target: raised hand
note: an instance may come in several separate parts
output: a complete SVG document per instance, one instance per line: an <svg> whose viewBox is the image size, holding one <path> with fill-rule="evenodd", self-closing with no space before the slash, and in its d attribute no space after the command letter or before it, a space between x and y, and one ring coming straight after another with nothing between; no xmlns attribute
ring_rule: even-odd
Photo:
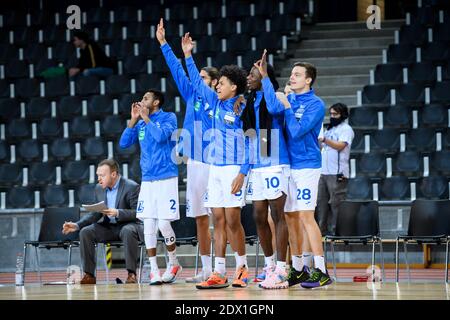
<svg viewBox="0 0 450 320"><path fill-rule="evenodd" d="M165 38L165 31L163 22L163 18L161 18L159 23L157 26L156 32L156 36L160 44L161 45L165 45L163 44L167 43L167 42Z"/></svg>
<svg viewBox="0 0 450 320"><path fill-rule="evenodd" d="M134 102L131 107L131 118L135 120L137 120L139 118L140 114L138 102Z"/></svg>
<svg viewBox="0 0 450 320"><path fill-rule="evenodd" d="M285 109L287 109L291 108L291 105L288 100L285 94L281 92L277 92L275 93L278 100L284 105Z"/></svg>
<svg viewBox="0 0 450 320"><path fill-rule="evenodd" d="M189 32L182 37L182 49L186 58L190 57L192 55L192 51L194 47L195 43L194 42L190 36Z"/></svg>
<svg viewBox="0 0 450 320"><path fill-rule="evenodd" d="M267 51L265 48L261 59L257 61L254 65L258 70L263 78L268 76L267 69Z"/></svg>

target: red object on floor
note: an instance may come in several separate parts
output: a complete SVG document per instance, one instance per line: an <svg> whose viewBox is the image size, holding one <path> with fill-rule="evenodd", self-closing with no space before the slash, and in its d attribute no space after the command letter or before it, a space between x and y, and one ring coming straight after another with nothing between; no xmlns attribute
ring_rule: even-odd
<svg viewBox="0 0 450 320"><path fill-rule="evenodd" d="M370 276L364 275L366 276L354 276L353 278L353 282L367 282L369 277Z"/></svg>

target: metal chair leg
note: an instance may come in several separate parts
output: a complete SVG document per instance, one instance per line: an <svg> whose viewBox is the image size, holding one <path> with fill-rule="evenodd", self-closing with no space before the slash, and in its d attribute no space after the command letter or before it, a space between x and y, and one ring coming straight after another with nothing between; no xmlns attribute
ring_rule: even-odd
<svg viewBox="0 0 450 320"><path fill-rule="evenodd" d="M69 244L68 251L68 262L66 271L66 284L71 284L69 283L70 275L71 258L72 248L72 244Z"/></svg>
<svg viewBox="0 0 450 320"><path fill-rule="evenodd" d="M395 271L396 275L395 278L396 283L400 282L399 281L399 239L396 240L395 258Z"/></svg>
<svg viewBox="0 0 450 320"><path fill-rule="evenodd" d="M404 248L405 260L408 276L408 282L412 281L411 280L410 268L409 265L408 258L407 245L407 241L405 241L403 242Z"/></svg>
<svg viewBox="0 0 450 320"><path fill-rule="evenodd" d="M380 238L379 240L380 254L381 258L382 272L382 280L383 282L386 281L385 270L384 260L384 256L382 240Z"/></svg>
<svg viewBox="0 0 450 320"><path fill-rule="evenodd" d="M338 280L336 267L335 258L334 242L332 239L331 244L332 260L334 275L336 283Z"/></svg>
<svg viewBox="0 0 450 320"><path fill-rule="evenodd" d="M138 284L141 284L142 274L143 265L144 253L144 247L142 244L140 247L140 252L139 269L138 280Z"/></svg>
<svg viewBox="0 0 450 320"><path fill-rule="evenodd" d="M446 251L445 268L445 282L448 283L449 281L448 271L449 257L449 247L450 239L448 239L446 245Z"/></svg>
<svg viewBox="0 0 450 320"><path fill-rule="evenodd" d="M198 273L199 255L200 254L199 251L199 244L197 244L196 252L195 267L195 275L199 274Z"/></svg>
<svg viewBox="0 0 450 320"><path fill-rule="evenodd" d="M107 255L106 244L104 243L103 242L102 246L104 261L106 276L106 281L108 285L109 283L109 271L107 263L107 258L106 253Z"/></svg>
<svg viewBox="0 0 450 320"><path fill-rule="evenodd" d="M372 282L373 282L377 281L375 279L375 240L373 240L372 243L372 261L371 265L372 277Z"/></svg>
<svg viewBox="0 0 450 320"><path fill-rule="evenodd" d="M23 262L22 271L23 279L23 283L25 286L25 282L26 266L26 257L28 245L24 243L23 250Z"/></svg>
<svg viewBox="0 0 450 320"><path fill-rule="evenodd" d="M39 284L42 284L42 279L40 267L39 254L38 249L40 248L37 246L35 246L35 250L36 264L38 272L39 282Z"/></svg>

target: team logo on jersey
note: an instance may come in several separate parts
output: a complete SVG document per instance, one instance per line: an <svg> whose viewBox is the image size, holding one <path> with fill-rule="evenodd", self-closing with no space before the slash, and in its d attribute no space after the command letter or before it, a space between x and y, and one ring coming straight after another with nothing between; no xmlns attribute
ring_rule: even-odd
<svg viewBox="0 0 450 320"><path fill-rule="evenodd" d="M248 195L252 195L253 194L252 183L253 182L249 182L248 185L247 193Z"/></svg>
<svg viewBox="0 0 450 320"><path fill-rule="evenodd" d="M138 138L140 142L141 141L144 140L145 136L145 129L143 128L139 130Z"/></svg>
<svg viewBox="0 0 450 320"><path fill-rule="evenodd" d="M194 110L197 112L200 110L201 102L202 101L197 100L194 105Z"/></svg>
<svg viewBox="0 0 450 320"><path fill-rule="evenodd" d="M220 112L219 108L217 108L215 114L215 118L218 119L219 119Z"/></svg>
<svg viewBox="0 0 450 320"><path fill-rule="evenodd" d="M144 210L144 201L139 201L137 207L137 213L142 213Z"/></svg>
<svg viewBox="0 0 450 320"><path fill-rule="evenodd" d="M227 112L224 117L224 119L225 123L230 125L234 124L236 118L235 117L233 112Z"/></svg>
<svg viewBox="0 0 450 320"><path fill-rule="evenodd" d="M159 129L160 127L160 123L159 122L155 122L156 125Z"/></svg>
<svg viewBox="0 0 450 320"><path fill-rule="evenodd" d="M204 106L204 110L208 110L210 106L209 103L206 102Z"/></svg>
<svg viewBox="0 0 450 320"><path fill-rule="evenodd" d="M299 109L295 112L295 115L296 119L301 119L303 115L305 110L305 106L304 105L300 105Z"/></svg>

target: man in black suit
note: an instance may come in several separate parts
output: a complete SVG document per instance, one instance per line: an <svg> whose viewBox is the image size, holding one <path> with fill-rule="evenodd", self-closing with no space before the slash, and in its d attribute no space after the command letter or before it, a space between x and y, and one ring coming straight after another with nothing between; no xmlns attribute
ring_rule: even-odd
<svg viewBox="0 0 450 320"><path fill-rule="evenodd" d="M138 253L138 243L144 239L143 234L143 224L136 217L136 209L140 187L136 182L121 177L118 163L113 159L108 159L100 162L97 169L98 183L95 188L95 198L96 202L104 201L108 209L98 212L92 212L84 216L77 222L64 222L62 233L66 234L80 230L80 247L81 259L83 264L84 276L79 284L96 284L95 271L96 265L95 244L99 242L115 241L122 240L124 245L126 268L128 271L128 277L125 283L137 283L136 276L136 272Z"/></svg>

